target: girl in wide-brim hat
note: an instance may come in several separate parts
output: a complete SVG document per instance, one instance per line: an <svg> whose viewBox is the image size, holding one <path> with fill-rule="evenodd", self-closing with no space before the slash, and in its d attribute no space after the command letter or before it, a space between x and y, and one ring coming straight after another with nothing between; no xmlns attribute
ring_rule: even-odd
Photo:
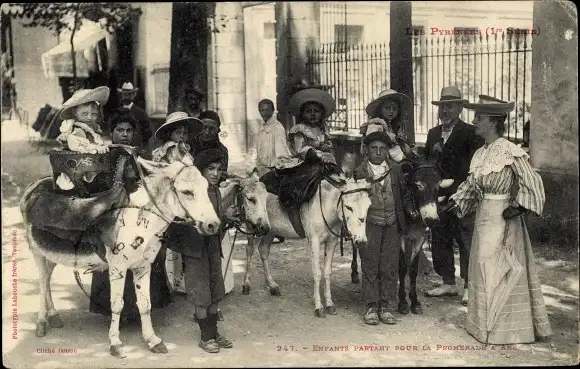
<svg viewBox="0 0 580 369"><path fill-rule="evenodd" d="M298 123L291 128L288 134L288 139L292 157L279 157L274 166L275 170L262 177L267 186L278 193L281 207L299 209L305 196L302 192L305 187L305 179L313 175L310 166L317 162L323 164L326 171L334 173L341 173L333 154L333 146L325 126L325 121L335 110L335 100L325 91L313 88L308 88L295 93L291 98L288 105L289 110L297 119Z"/></svg>
<svg viewBox="0 0 580 369"><path fill-rule="evenodd" d="M327 92L323 90L315 88L308 88L297 92L290 99L288 105L288 110L297 118L297 124L290 129L288 134L288 138L290 149L294 157L288 160L290 158L284 158L276 163L274 166L281 169L300 165L304 160L309 150L313 149L315 154L324 162L336 163L332 152L333 150L332 143L326 129L325 120L332 115L336 107L336 103L333 97Z"/></svg>
<svg viewBox="0 0 580 369"><path fill-rule="evenodd" d="M369 103L366 108L367 114L372 118L360 127L360 133L364 136L372 132L377 131L383 132L387 134L395 144L390 151L390 157L397 162L406 159L413 159L417 154L408 142L405 130L405 123L402 116L413 108L413 102L408 96L393 89L388 89L381 92L378 97ZM363 151L363 146L361 143L361 154Z"/></svg>
<svg viewBox="0 0 580 369"><path fill-rule="evenodd" d="M189 135L198 135L203 129L203 125L202 121L196 118L189 117L185 112L175 112L167 116L166 122L157 129L155 133L156 138L164 142L163 145L157 148L153 152L153 160L171 163L178 161L186 161L189 165L193 165L193 158L190 153L190 146L186 143Z"/></svg>

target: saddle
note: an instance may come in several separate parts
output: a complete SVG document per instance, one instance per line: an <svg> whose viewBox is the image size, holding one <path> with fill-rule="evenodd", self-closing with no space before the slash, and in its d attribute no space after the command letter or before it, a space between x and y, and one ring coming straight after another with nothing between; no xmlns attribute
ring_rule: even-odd
<svg viewBox="0 0 580 369"><path fill-rule="evenodd" d="M102 173L111 171L110 153L102 154L83 153L60 149L56 149L49 152L49 159L52 167L55 180L62 174L68 176L74 185L75 194L80 196L87 197L89 193L83 182L85 180L90 183L94 180L96 176Z"/></svg>
<svg viewBox="0 0 580 369"><path fill-rule="evenodd" d="M337 165L329 163L323 163L318 160L313 160L308 158L303 164L292 168L284 169L275 169L271 172L267 173L259 179L266 185L267 191L278 196L281 206L286 212L295 230L301 237L305 237L305 232L302 223L300 212L302 205L312 199L325 175L336 173L340 173L340 169Z"/></svg>
<svg viewBox="0 0 580 369"><path fill-rule="evenodd" d="M36 191L29 198L25 209L22 209L29 223L38 228L51 233L59 238L76 242L86 230L95 225L104 214L112 209L120 208L128 202L128 196L123 186L116 186L88 198L78 198L55 193L53 181L50 177L44 179L39 183Z"/></svg>

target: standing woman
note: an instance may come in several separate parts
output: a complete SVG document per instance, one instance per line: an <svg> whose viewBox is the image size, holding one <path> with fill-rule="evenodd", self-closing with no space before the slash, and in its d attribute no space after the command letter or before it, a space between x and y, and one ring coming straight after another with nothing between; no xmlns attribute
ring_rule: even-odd
<svg viewBox="0 0 580 369"><path fill-rule="evenodd" d="M505 130L504 124L508 113L514 109L514 102L509 103L485 95L480 95L480 102L464 105L476 113L473 121L477 134L485 139L485 145L476 151L472 159L468 177L451 197L446 209L453 209L461 218L476 210L476 217L469 263L469 293L466 330L479 341L491 344L506 344L529 343L548 338L552 333L535 265L533 253L523 215L528 211L541 215L545 200L544 186L541 178L529 164L527 154L520 148L502 137Z"/></svg>
<svg viewBox="0 0 580 369"><path fill-rule="evenodd" d="M409 112L414 106L412 100L406 95L391 89L388 89L381 92L377 98L369 103L366 108L367 113L371 119L366 123L362 125L360 129L363 136L371 133L374 131L382 131L386 133L392 141L398 143L390 150L390 155L392 159L398 162L406 158L411 159L416 155L415 148L409 145L405 130L405 122L402 118L406 112Z"/></svg>

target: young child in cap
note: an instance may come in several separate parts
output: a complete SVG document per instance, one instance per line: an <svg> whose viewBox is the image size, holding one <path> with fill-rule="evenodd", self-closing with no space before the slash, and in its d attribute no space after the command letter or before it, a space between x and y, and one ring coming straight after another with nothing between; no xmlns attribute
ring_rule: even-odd
<svg viewBox="0 0 580 369"><path fill-rule="evenodd" d="M221 242L225 233L223 225L229 220L234 220L237 214L236 206L231 206L224 210L218 183L222 178L225 166L225 156L222 150L214 148L197 152L194 159L196 166L208 182L208 195L216 212L222 221L222 228L216 235L206 236L200 234L190 226L186 227L181 225L168 228L166 235L167 239L172 242L173 248L180 251L184 260L185 268L187 299L194 307L194 318L199 325L201 333L200 347L206 352L215 353L219 352L221 348L233 348L232 342L217 332L218 313L218 304L223 298L225 294L225 288L222 270L222 255Z"/></svg>

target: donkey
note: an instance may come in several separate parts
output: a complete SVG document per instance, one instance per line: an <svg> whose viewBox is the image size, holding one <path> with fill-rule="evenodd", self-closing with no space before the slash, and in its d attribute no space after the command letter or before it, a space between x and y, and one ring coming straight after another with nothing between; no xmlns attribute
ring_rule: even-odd
<svg viewBox="0 0 580 369"><path fill-rule="evenodd" d="M30 223L28 217L30 209L34 206L34 197L41 198L42 192L52 187L52 178L43 178L28 186L20 201L20 205L29 245L36 261L39 277L40 303L35 335L41 337L46 335L47 323L52 327L62 327L62 322L54 306L50 290L50 280L54 267L59 264L89 271L108 270L111 283L111 299L112 317L109 334L111 356L125 357L119 334L120 313L123 307L123 292L127 270L132 269L142 327L142 333L152 353L167 353L167 349L161 338L155 334L151 323L150 280L151 265L160 248L162 235L174 218L179 217L195 225L199 232L206 235L215 234L219 229L220 223L207 194L208 183L196 167L179 162L168 164L137 158L138 168L142 181L137 191L130 195L128 203L104 213L88 231L84 232L78 242L67 241L42 228Z"/></svg>
<svg viewBox="0 0 580 369"><path fill-rule="evenodd" d="M453 179L446 179L442 180L439 167L433 163L422 159L412 161L405 161L400 164L404 176L405 184L411 189L414 204L420 215L416 220L410 221L407 234L401 239L401 251L399 255L399 269L398 312L402 314L409 314L409 305L406 299L405 279L408 272L410 281L409 297L411 304L410 311L415 314L423 314L423 309L417 298L416 284L419 266L419 254L425 241L426 228L431 227L439 221L437 209L437 204L440 199L437 196L439 188L449 188L453 183ZM358 251L353 247L353 259L351 265L351 279L353 283L359 283L357 259Z"/></svg>
<svg viewBox="0 0 580 369"><path fill-rule="evenodd" d="M298 234L293 226L287 213L281 206L276 195L269 193L267 200L267 208L271 231L268 235L258 239L258 246L264 270L266 281L272 295L280 296L279 286L272 277L268 260L270 248L274 235L290 239L307 239L311 248L312 256L312 270L314 281L314 292L315 316L323 318L328 314L333 315L337 314L331 295L331 284L332 262L335 249L341 229L345 228L350 234L356 247L366 246L366 219L368 207L370 206L369 185L366 180L356 181L352 179L347 179L343 176L334 175L325 177L321 182L313 197L301 207L300 212L301 219L306 220L303 224L305 237ZM255 248L253 239L249 236L246 251L246 268L243 285L243 294L248 295L250 290L251 260ZM320 295L320 283L322 275L320 261L321 245L324 245L324 270L325 286L324 291L326 307L323 308Z"/></svg>

